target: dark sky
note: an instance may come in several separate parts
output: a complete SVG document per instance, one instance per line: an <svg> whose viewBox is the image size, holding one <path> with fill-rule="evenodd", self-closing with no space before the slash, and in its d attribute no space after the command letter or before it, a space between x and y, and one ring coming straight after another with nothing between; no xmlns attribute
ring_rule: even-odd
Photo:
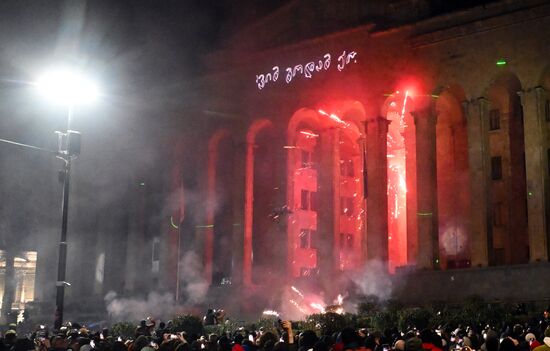
<svg viewBox="0 0 550 351"><path fill-rule="evenodd" d="M284 0L141 0L92 1L72 0L5 0L0 3L0 24L2 43L2 64L6 65L6 55L18 61L19 55L41 55L79 59L85 56L91 61L110 60L114 61L125 57L146 68L171 77L175 71L183 73L183 66L187 66L187 72L195 72L200 57L204 52L218 47L220 36L226 35L237 27L243 25L260 17L284 3Z"/></svg>
<svg viewBox="0 0 550 351"><path fill-rule="evenodd" d="M226 37L237 28L257 19L288 1L286 0L97 0L92 1L74 0L5 0L0 2L0 77L4 79L31 80L50 62L66 62L90 71L108 81L110 94L129 96L139 91L152 91L162 95L165 89L169 91L182 82L201 73L203 55L224 45L222 38Z"/></svg>
<svg viewBox="0 0 550 351"><path fill-rule="evenodd" d="M63 130L66 122L66 110L62 107L54 107L38 98L28 85L50 66L71 65L91 75L99 84L103 95L101 100L92 106L79 106L75 113L73 128L83 132L82 153L73 166L72 215L89 211L91 205L106 204L124 192L129 179L138 179L145 174L164 174L170 170L168 143L180 131L170 129L170 120L187 118L196 124L203 123L192 116L184 116L181 111L185 109L185 83L202 72L201 60L204 54L223 46L223 39L235 29L250 22L283 4L286 0L95 0L1 0L0 5L0 138L17 141L51 149L57 149L55 130ZM61 198L57 175L60 162L50 155L0 143L0 247L2 235L16 233L21 237L51 225L54 234L58 231L58 205Z"/></svg>

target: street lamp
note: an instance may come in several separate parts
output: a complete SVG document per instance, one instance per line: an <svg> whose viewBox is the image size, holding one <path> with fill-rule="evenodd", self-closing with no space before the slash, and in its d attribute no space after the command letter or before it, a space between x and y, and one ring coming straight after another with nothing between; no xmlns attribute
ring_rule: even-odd
<svg viewBox="0 0 550 351"><path fill-rule="evenodd" d="M67 233L70 179L71 160L80 154L80 133L71 129L71 124L73 112L73 107L78 104L91 103L99 96L97 88L93 82L77 72L65 69L56 69L45 74L37 81L36 85L42 95L50 101L64 105L67 109L67 126L65 132L58 132L58 152L57 157L63 161L63 167L61 174L63 183L62 216L61 236L59 246L58 276L56 283L56 308L54 326L57 329L61 328L63 321L64 299L64 293L65 285L71 285L65 281L66 272L67 250Z"/></svg>

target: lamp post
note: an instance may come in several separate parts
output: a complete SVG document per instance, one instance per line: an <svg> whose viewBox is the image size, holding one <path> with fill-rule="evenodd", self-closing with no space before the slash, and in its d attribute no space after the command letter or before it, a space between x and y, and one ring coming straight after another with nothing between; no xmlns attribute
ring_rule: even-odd
<svg viewBox="0 0 550 351"><path fill-rule="evenodd" d="M54 327L57 329L61 328L63 322L64 306L64 298L65 286L70 284L66 282L67 244L68 218L70 183L70 173L72 160L80 154L80 133L71 129L71 124L73 116L73 108L75 104L92 102L98 95L97 89L93 83L78 73L73 71L65 70L56 70L46 74L37 82L37 86L46 98L54 102L63 104L67 109L67 126L65 132L58 132L58 150L57 157L63 161L63 167L60 173L63 185L61 237L59 244L59 250L58 271L56 285L56 305Z"/></svg>

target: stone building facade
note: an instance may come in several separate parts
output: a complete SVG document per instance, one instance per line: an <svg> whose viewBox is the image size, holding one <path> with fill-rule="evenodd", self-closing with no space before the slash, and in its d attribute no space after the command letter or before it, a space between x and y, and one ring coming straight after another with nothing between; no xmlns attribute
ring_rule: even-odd
<svg viewBox="0 0 550 351"><path fill-rule="evenodd" d="M205 58L209 73L194 83L197 100L183 112L197 116L206 127L200 133L174 145L171 185L177 200L171 200L173 226L166 226L160 245L168 250L159 263L165 273L160 279L173 290L185 283L173 277L183 269L176 263L190 251L195 251L204 265L204 278L213 286L230 284L249 288L304 279L317 279L329 291L335 277L358 271L371 260L381 262L392 273L417 275L416 282L427 276L444 285L448 276L477 277L484 274L487 281L499 281L504 268L548 271L549 243L550 68L550 4L546 1L488 1L482 5L453 8L443 2L402 0L386 2L293 1L228 38L224 49ZM490 286L461 291L463 295L473 293L490 295ZM518 298L506 293L497 298Z"/></svg>

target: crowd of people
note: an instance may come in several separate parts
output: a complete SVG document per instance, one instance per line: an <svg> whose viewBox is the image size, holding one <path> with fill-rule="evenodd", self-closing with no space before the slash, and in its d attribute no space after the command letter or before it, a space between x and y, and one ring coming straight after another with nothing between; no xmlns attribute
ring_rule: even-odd
<svg viewBox="0 0 550 351"><path fill-rule="evenodd" d="M29 335L18 335L16 325L10 324L0 340L0 351L184 351L478 351L550 351L550 306L537 323L509 325L503 325L499 328L474 325L455 328L444 328L417 330L413 327L405 331L400 331L396 328L380 331L347 327L335 332L322 332L318 330L294 331L291 321L279 321L278 327L271 330L246 330L242 328L232 332L222 332L217 334L201 335L184 331L175 333L170 323L156 322L151 318L144 319L137 325L133 336L126 338L111 335L109 329L93 331L76 323L68 324L59 330L50 332L46 326L39 326ZM204 319L205 326L215 324L222 314L210 309Z"/></svg>

